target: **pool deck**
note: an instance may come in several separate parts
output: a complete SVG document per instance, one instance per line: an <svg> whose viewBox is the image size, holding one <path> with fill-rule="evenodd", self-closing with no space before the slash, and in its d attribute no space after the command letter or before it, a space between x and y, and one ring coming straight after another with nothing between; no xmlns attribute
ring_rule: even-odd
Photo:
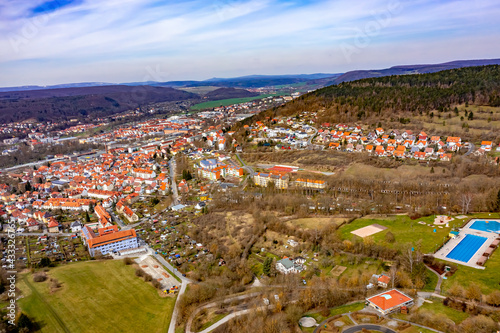
<svg viewBox="0 0 500 333"><path fill-rule="evenodd" d="M490 245L499 235L495 233L470 229L468 228L476 221L485 219L473 219L469 221L465 227L459 230L459 236L455 238L450 240L434 254L434 257L440 259L462 265L479 269L485 269L485 267L476 264L486 250ZM487 238L487 239L483 244L470 259L467 263L446 257L464 238L468 234L479 236Z"/></svg>

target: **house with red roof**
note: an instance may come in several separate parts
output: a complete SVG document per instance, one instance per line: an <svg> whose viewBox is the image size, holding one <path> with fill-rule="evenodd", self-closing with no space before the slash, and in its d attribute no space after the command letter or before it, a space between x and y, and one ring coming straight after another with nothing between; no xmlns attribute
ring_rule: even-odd
<svg viewBox="0 0 500 333"><path fill-rule="evenodd" d="M53 218L51 218L47 226L48 228L48 232L53 233L58 233L59 231L59 226L60 226L58 222Z"/></svg>
<svg viewBox="0 0 500 333"><path fill-rule="evenodd" d="M382 287L383 288L387 288L390 281L391 280L389 276L383 274L379 276L377 280L378 286Z"/></svg>
<svg viewBox="0 0 500 333"><path fill-rule="evenodd" d="M387 315L388 314L399 310L403 307L408 307L414 305L413 299L401 292L396 289L391 290L387 291L368 298L366 300L368 305L372 307L383 315Z"/></svg>

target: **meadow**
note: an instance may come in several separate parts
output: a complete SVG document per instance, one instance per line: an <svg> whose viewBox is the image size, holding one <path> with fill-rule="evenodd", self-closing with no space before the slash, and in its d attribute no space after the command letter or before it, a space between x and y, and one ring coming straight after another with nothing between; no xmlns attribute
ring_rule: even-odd
<svg viewBox="0 0 500 333"><path fill-rule="evenodd" d="M158 291L142 279L135 276L133 267L126 265L121 261L92 261L76 263L51 269L48 273L49 278L56 278L62 284L59 289L51 291L49 280L42 282L34 282L32 274L23 274L18 282L18 287L25 296L19 300L20 309L40 325L40 332L128 332L167 332L176 298L167 297L163 298L159 296Z"/></svg>

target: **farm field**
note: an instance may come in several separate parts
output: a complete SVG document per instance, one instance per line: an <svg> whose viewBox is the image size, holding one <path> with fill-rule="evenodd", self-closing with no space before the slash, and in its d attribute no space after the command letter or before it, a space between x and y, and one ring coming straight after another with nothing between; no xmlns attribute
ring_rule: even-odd
<svg viewBox="0 0 500 333"><path fill-rule="evenodd" d="M222 106L226 106L234 104L249 102L255 100L264 98L270 96L272 96L272 94L265 94L253 97L235 98L221 100L209 101L196 104L191 107L191 110L199 110L217 107Z"/></svg>
<svg viewBox="0 0 500 333"><path fill-rule="evenodd" d="M51 293L49 287L49 281L35 283L31 274L24 274L17 285L26 297L19 300L19 307L39 324L42 332L137 332L141 331L156 332L166 332L168 327L175 302L175 298L162 298L154 288L142 279L135 276L133 267L125 265L122 261L91 261L72 264L51 269L48 273L49 278L55 278L62 284L61 288Z"/></svg>

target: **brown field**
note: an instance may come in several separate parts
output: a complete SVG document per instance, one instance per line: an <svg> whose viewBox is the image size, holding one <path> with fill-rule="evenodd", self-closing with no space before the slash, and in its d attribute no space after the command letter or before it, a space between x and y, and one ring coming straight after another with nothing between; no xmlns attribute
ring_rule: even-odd
<svg viewBox="0 0 500 333"><path fill-rule="evenodd" d="M320 218L315 217L311 218L304 218L291 220L287 222L290 225L299 226L300 228L307 229L317 229L322 228L325 226L333 223L334 224L339 225L343 223L349 219L345 218Z"/></svg>
<svg viewBox="0 0 500 333"><path fill-rule="evenodd" d="M348 267L336 265L330 272L331 275L337 277L339 277L347 268Z"/></svg>

